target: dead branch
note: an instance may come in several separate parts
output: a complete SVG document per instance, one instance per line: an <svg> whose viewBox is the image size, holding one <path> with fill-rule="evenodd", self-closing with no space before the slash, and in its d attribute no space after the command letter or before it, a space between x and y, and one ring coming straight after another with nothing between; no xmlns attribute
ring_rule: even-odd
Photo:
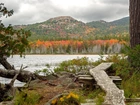
<svg viewBox="0 0 140 105"><path fill-rule="evenodd" d="M9 100L13 99L14 95L15 97L15 91L16 93L14 86L13 86L16 79L22 70L22 68L23 64L20 69L20 71L16 72L15 76L13 78L9 84L2 85L4 86L2 87L0 83L0 89L1 93L0 91L0 98L1 96L0 102L4 100Z"/></svg>
<svg viewBox="0 0 140 105"><path fill-rule="evenodd" d="M35 74L29 71L23 70L21 69L20 73L19 70L10 70L0 69L0 77L9 78L11 79L14 78L15 75L17 74L19 75L15 78L18 80L22 82L28 82L31 78L31 80L35 80L36 78ZM19 73L20 74L18 74L18 73Z"/></svg>

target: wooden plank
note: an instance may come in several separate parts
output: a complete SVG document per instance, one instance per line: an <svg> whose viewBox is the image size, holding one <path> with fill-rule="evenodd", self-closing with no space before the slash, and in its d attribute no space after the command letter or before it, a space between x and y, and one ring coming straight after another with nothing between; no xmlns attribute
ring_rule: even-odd
<svg viewBox="0 0 140 105"><path fill-rule="evenodd" d="M109 62L111 63L102 63L94 68L92 69L99 70L105 70L105 71L111 67L113 63L114 62Z"/></svg>
<svg viewBox="0 0 140 105"><path fill-rule="evenodd" d="M93 77L78 77L78 80L82 80L80 79L85 80L93 80Z"/></svg>
<svg viewBox="0 0 140 105"><path fill-rule="evenodd" d="M122 81L122 79L118 76L109 76L111 80L112 79L114 81Z"/></svg>
<svg viewBox="0 0 140 105"><path fill-rule="evenodd" d="M78 79L89 80L93 80L94 79L93 76L89 75L78 75ZM108 76L114 81L121 81L122 79L118 76Z"/></svg>
<svg viewBox="0 0 140 105"><path fill-rule="evenodd" d="M91 75L78 75L78 77L92 77L93 78Z"/></svg>
<svg viewBox="0 0 140 105"><path fill-rule="evenodd" d="M128 102L140 102L140 98L126 98L125 101Z"/></svg>
<svg viewBox="0 0 140 105"><path fill-rule="evenodd" d="M113 78L120 79L120 76L108 76L112 79Z"/></svg>
<svg viewBox="0 0 140 105"><path fill-rule="evenodd" d="M125 105L124 99L125 99L123 90L119 90L119 88L114 84L110 78L106 73L105 70L109 69L113 63L102 63L96 67L92 69L90 69L90 73L96 81L99 86L106 92L106 96L105 99L104 104L113 105Z"/></svg>

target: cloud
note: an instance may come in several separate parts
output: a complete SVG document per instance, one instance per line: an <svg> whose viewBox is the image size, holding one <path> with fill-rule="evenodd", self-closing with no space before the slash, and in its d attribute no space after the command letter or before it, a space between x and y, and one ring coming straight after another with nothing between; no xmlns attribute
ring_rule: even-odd
<svg viewBox="0 0 140 105"><path fill-rule="evenodd" d="M111 4L116 4L114 5L118 4L123 5L128 5L129 1L130 0L98 0L102 3Z"/></svg>
<svg viewBox="0 0 140 105"><path fill-rule="evenodd" d="M13 2L6 0L1 0L0 3L4 3L4 6L7 7L8 10L12 10L13 8L14 12L18 12L19 8L20 10L21 3L16 0L11 1Z"/></svg>
<svg viewBox="0 0 140 105"><path fill-rule="evenodd" d="M116 1L116 3L117 4L113 5L115 3L110 0L108 0L106 1L108 2L104 2L107 0L101 0L102 1L98 0L96 3L96 0L94 0L91 5L90 4L88 8L84 8L79 12L76 14L74 13L73 15L78 18L80 18L85 21L89 21L87 22L91 21L102 20L110 21L121 18L125 16L128 16L129 12L128 14L129 10L128 12L128 6L129 5L125 6L121 3ZM109 2L110 1L112 2Z"/></svg>
<svg viewBox="0 0 140 105"><path fill-rule="evenodd" d="M9 24L17 25L20 24L29 24L41 22L49 19L54 17L61 16L70 16L76 19L84 22L88 22L92 21L101 20L112 21L110 20L118 19L123 17L128 16L128 4L129 6L128 0L21 0L11 0L13 1L7 0L1 0L1 2L5 3L5 5L8 9L12 9L14 10L14 14L12 17L6 18L1 18L6 25Z"/></svg>

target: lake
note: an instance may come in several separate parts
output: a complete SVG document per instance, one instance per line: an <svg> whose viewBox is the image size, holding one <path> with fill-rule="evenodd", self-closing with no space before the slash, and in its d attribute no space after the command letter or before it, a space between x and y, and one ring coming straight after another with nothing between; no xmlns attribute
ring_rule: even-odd
<svg viewBox="0 0 140 105"><path fill-rule="evenodd" d="M99 58L100 60L100 55L26 55L26 56L21 58L19 55L15 55L12 57L10 57L7 59L10 64L11 64L12 66L13 64L16 69L20 69L20 68L23 63L23 67L28 66L25 70L30 70L28 71L34 72L36 70L40 70L46 68L46 66L44 65L49 64L52 68L56 66L63 61L68 60L74 59L78 58L87 57L90 59L88 60L97 61ZM10 81L10 79L1 78L0 76L0 82L3 83L9 83ZM16 80L15 84L13 85L16 86L20 86L24 84ZM107 56L108 55L103 55L104 60ZM0 66L2 69L3 67L0 64Z"/></svg>
<svg viewBox="0 0 140 105"><path fill-rule="evenodd" d="M9 61L12 66L13 64L16 69L20 69L20 66L23 64L24 67L27 66L29 67L25 69L30 71L34 72L33 71L42 69L46 67L45 65L48 64L52 66L55 66L62 62L62 61L74 59L78 58L87 57L90 59L88 60L96 61L101 57L98 55L26 55L25 58L23 56L22 58L18 55L14 55L14 56L7 59L8 61L8 63ZM107 55L103 55L104 59Z"/></svg>

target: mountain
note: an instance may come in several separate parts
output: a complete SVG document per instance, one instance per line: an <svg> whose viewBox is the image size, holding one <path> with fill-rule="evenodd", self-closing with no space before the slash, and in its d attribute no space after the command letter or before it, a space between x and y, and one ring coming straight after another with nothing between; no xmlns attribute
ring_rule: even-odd
<svg viewBox="0 0 140 105"><path fill-rule="evenodd" d="M110 24L115 25L124 26L128 25L126 26L129 26L129 17L125 17L121 19L120 19L110 22Z"/></svg>
<svg viewBox="0 0 140 105"><path fill-rule="evenodd" d="M97 21L93 21L88 23L84 23L73 18L69 16L61 16L59 17L52 18L43 22L39 23L32 24L26 25L18 25L13 27L17 29L22 28L26 30L30 30L32 33L32 35L30 39L35 40L39 39L48 40L65 39L91 39L95 36L115 35L116 35L124 33L128 33L129 25L129 17L127 17L117 20L111 22L107 22L103 20Z"/></svg>
<svg viewBox="0 0 140 105"><path fill-rule="evenodd" d="M93 21L86 24L96 29L98 30L95 32L95 35L106 35L115 34L116 35L117 34L128 33L129 29L129 17L124 17L126 18L119 19L111 22L107 22L102 20L98 21Z"/></svg>
<svg viewBox="0 0 140 105"><path fill-rule="evenodd" d="M45 38L48 39L53 39L68 38L72 38L76 39L81 38L85 38L89 37L90 34L94 34L93 33L95 29L96 28L91 27L80 21L78 21L73 18L69 16L62 16L58 17L52 18L44 22L28 25L18 25L14 27L17 28L22 28L26 30L30 30L31 31L33 35L32 34L32 38L34 37L35 39L35 37L43 39Z"/></svg>

